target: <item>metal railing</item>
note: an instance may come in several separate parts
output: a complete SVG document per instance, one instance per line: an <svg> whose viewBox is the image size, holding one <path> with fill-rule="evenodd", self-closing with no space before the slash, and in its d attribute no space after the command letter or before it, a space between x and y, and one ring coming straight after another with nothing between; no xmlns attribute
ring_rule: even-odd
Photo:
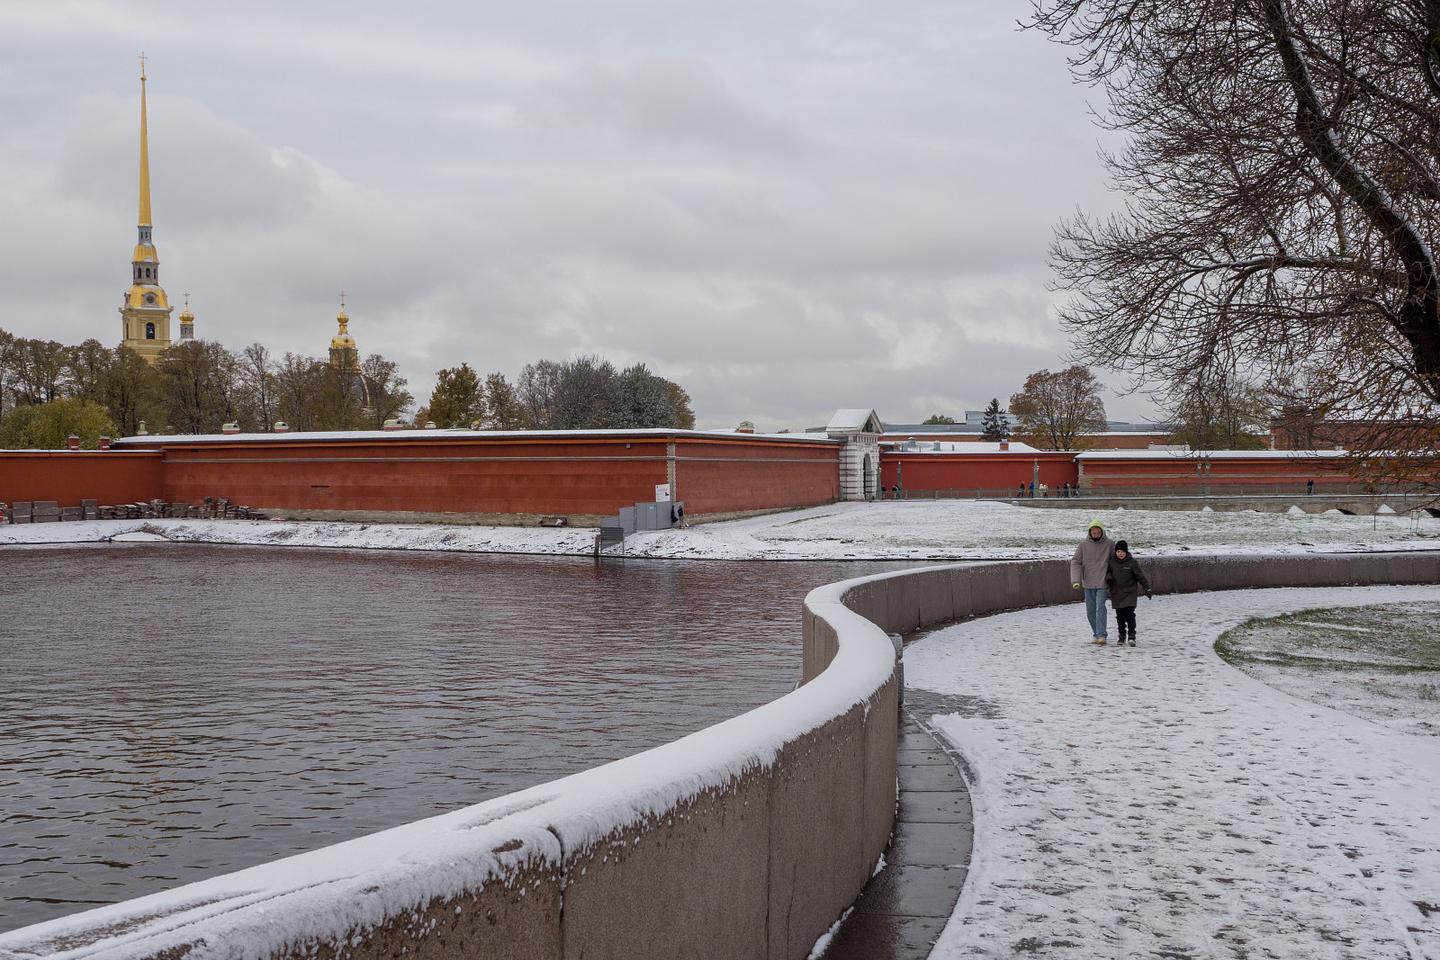
<svg viewBox="0 0 1440 960"><path fill-rule="evenodd" d="M1434 495L1416 489L1380 488L1364 484L1324 482L1308 486L1304 483L1238 484L1212 482L1207 486L1118 486L1112 485L1072 488L1068 496L1062 488L1037 489L1032 496L1027 486L1023 493L1017 487L1004 489L991 488L883 489L878 500L999 500L1004 501L1073 499L1079 502L1112 499L1201 499L1205 500L1275 498L1408 498L1431 499Z"/></svg>

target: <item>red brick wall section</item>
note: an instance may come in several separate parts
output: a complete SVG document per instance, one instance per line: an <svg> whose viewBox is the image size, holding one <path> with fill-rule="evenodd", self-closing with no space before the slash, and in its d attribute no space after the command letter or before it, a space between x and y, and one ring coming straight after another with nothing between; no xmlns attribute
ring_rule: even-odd
<svg viewBox="0 0 1440 960"><path fill-rule="evenodd" d="M955 492L960 494L1014 492L1022 482L1028 486L1034 475L1035 464L1039 462L1039 482L1048 485L1053 492L1067 482L1073 484L1078 481L1078 470L1073 453L1047 453L1033 454L1011 453L979 454L957 453L926 453L883 451L881 459L881 480L887 489L894 487L898 480L905 491L923 493L932 491Z"/></svg>
<svg viewBox="0 0 1440 960"><path fill-rule="evenodd" d="M144 447L101 453L31 452L0 454L0 499L55 499L69 505L89 496L107 503L157 498L193 503L212 497L271 511L387 512L391 513L607 516L630 504L653 501L657 485L667 483L669 446L675 444L677 490L692 516L818 505L839 498L839 444L824 440L803 441L651 434L628 436L499 436L281 439L259 438L178 442L155 436Z"/></svg>
<svg viewBox="0 0 1440 960"><path fill-rule="evenodd" d="M1079 438L1078 445L1088 450L1147 450L1152 444L1164 445L1172 442L1171 435L1163 433L1141 433L1137 434L1102 434L1086 435Z"/></svg>
<svg viewBox="0 0 1440 960"><path fill-rule="evenodd" d="M841 445L833 442L769 441L758 439L690 438L676 440L676 492L690 516L758 510L806 507L833 502L839 498L839 456Z"/></svg>
<svg viewBox="0 0 1440 960"><path fill-rule="evenodd" d="M1258 492L1264 488L1301 489L1311 479L1317 488L1353 486L1355 482L1344 471L1344 461L1333 458L1300 457L1291 458L1211 459L1207 473L1197 473L1195 458L1183 457L1160 459L1111 459L1083 461L1083 485L1086 489L1115 491L1154 489L1198 492L1207 487L1214 493L1227 488L1247 488Z"/></svg>
<svg viewBox="0 0 1440 960"><path fill-rule="evenodd" d="M395 512L595 515L615 514L621 506L654 499L655 485L666 481L666 439L554 439L481 438L458 440L353 441L333 442L268 441L179 444L166 448L165 494L168 499L195 502L206 496L224 496L237 503L280 510L391 511Z"/></svg>
<svg viewBox="0 0 1440 960"><path fill-rule="evenodd" d="M56 501L62 506L79 506L83 499L94 499L105 505L146 501L164 496L162 455L158 452L128 452L112 451L0 451L0 501Z"/></svg>

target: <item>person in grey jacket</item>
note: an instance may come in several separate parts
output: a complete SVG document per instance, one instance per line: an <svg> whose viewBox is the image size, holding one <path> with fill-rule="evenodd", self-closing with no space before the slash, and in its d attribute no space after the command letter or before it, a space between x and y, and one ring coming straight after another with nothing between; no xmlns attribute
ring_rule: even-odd
<svg viewBox="0 0 1440 960"><path fill-rule="evenodd" d="M1111 602L1115 610L1118 630L1118 645L1126 646L1128 630L1128 645L1136 646L1136 608L1141 589L1147 598L1153 597L1150 583L1139 563L1130 552L1127 541L1121 540L1114 544L1114 551L1109 563L1107 579Z"/></svg>
<svg viewBox="0 0 1440 960"><path fill-rule="evenodd" d="M1087 614L1092 630L1092 643L1104 646L1107 642L1107 617L1106 602L1108 593L1106 583L1113 546L1112 541L1106 536L1103 522L1098 519L1091 521L1086 539L1077 546L1071 564L1072 589L1083 590Z"/></svg>

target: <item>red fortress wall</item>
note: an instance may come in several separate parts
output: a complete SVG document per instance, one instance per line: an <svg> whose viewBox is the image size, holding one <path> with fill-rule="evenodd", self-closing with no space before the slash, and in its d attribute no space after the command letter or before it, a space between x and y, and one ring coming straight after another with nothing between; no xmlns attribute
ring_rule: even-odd
<svg viewBox="0 0 1440 960"><path fill-rule="evenodd" d="M86 498L107 504L140 502L162 497L164 488L163 454L158 451L0 451L0 502L35 501L57 501L63 506L77 506Z"/></svg>
<svg viewBox="0 0 1440 960"><path fill-rule="evenodd" d="M1034 452L960 453L899 451L885 450L881 459L881 482L888 490L899 483L903 490L915 493L942 491L997 493L1016 491L1022 482L1028 486L1034 477L1036 464L1039 464L1039 483L1048 485L1052 494L1066 483L1075 484L1079 479L1074 453Z"/></svg>
<svg viewBox="0 0 1440 960"><path fill-rule="evenodd" d="M732 439L714 437L678 439L675 445L676 494L691 515L724 514L813 506L836 501L840 494L839 459L840 443L827 441L773 440L765 438Z"/></svg>
<svg viewBox="0 0 1440 960"><path fill-rule="evenodd" d="M657 486L671 482L691 516L712 516L822 504L839 497L839 443L830 440L659 430L531 433L401 431L388 434L312 434L129 438L119 442L125 449L93 454L41 453L24 456L59 459L63 469L26 478L25 490L47 490L46 499L93 497L107 503L156 498L195 504L210 496L295 517L376 519L445 518L499 521L557 515L581 522L615 514L622 506L654 500ZM63 470L65 457L99 458L140 458L153 469L143 493L85 478L86 470ZM27 472L17 457L0 456L14 474Z"/></svg>
<svg viewBox="0 0 1440 960"><path fill-rule="evenodd" d="M1330 451L1278 453L1269 451L1244 452L1225 451L1206 456L1187 453L1124 456L1120 454L1082 454L1079 458L1082 490L1100 493L1107 491L1118 493L1141 491L1197 493L1207 491L1218 494L1230 490L1298 489L1312 480L1316 489L1352 487L1358 482L1346 474L1346 460Z"/></svg>

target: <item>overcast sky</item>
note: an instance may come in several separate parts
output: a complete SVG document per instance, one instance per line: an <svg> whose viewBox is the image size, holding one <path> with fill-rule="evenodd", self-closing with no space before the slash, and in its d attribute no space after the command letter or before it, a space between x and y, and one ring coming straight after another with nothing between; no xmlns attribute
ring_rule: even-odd
<svg viewBox="0 0 1440 960"><path fill-rule="evenodd" d="M1092 92L1072 86L1059 48L1014 28L1028 1L657 0L500 3L0 2L0 255L8 301L1 325L20 336L117 342L136 217L137 53L147 53L155 240L172 303L189 291L200 337L322 355L343 288L360 350L395 358L423 402L439 367L460 363L513 376L527 360L599 352L621 365L640 360L690 389L701 426L726 427L749 418L765 429L821 424L835 407L872 406L893 423L972 408L1016 391L1028 371L1061 365L1068 347L1054 319L1045 255L1054 222L1077 207L1110 208L1086 107ZM1143 401L1106 397L1112 418L1147 414Z"/></svg>

